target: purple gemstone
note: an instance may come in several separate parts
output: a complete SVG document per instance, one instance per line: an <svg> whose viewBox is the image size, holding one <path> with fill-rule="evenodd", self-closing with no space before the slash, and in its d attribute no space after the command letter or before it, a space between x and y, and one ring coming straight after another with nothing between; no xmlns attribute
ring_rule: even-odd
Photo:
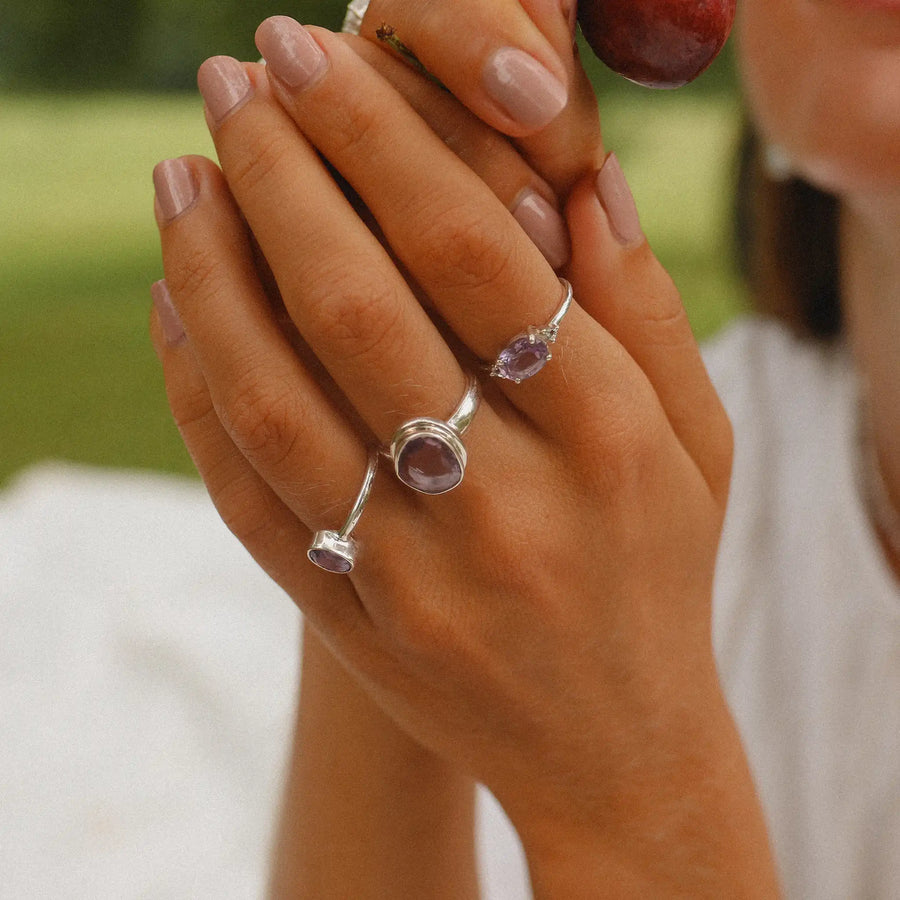
<svg viewBox="0 0 900 900"><path fill-rule="evenodd" d="M523 334L513 339L500 353L496 365L496 374L500 377L515 381L521 381L531 377L539 372L544 366L548 360L550 353L548 345L545 341L538 338L533 341L528 336Z"/></svg>
<svg viewBox="0 0 900 900"><path fill-rule="evenodd" d="M309 559L316 565L322 569L331 572L339 574L347 574L352 568L351 562L342 556L326 548L317 548L308 551Z"/></svg>
<svg viewBox="0 0 900 900"><path fill-rule="evenodd" d="M440 438L432 436L412 437L399 452L396 463L396 471L399 479L413 489L426 494L439 494L450 490L459 484L463 476L462 465L455 452Z"/></svg>

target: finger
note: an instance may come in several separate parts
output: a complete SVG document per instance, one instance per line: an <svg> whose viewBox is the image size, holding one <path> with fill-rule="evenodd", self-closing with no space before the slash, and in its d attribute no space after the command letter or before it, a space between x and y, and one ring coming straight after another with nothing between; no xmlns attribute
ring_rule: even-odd
<svg viewBox="0 0 900 900"><path fill-rule="evenodd" d="M679 440L703 472L712 491L724 504L730 475L732 441L730 425L703 362L678 292L670 277L653 254L643 234L634 201L617 158L612 153L597 176L583 179L573 192L566 211L573 237L573 251L569 274L586 310L622 344L649 380Z"/></svg>
<svg viewBox="0 0 900 900"><path fill-rule="evenodd" d="M360 34L377 41L377 31L385 25L390 26L398 40L409 49L426 69L435 76L483 121L511 137L531 134L543 129L561 113L568 100L567 72L559 57L517 0L503 0L490 4L475 0L456 0L452 3L410 3L397 0L372 0L364 18Z"/></svg>
<svg viewBox="0 0 900 900"><path fill-rule="evenodd" d="M575 182L586 173L600 169L605 155L601 133L598 107L593 88L579 59L577 46L574 41L576 0L519 0L523 8L559 56L567 73L569 88L569 102L561 114L544 130L519 138L517 145L534 168L546 178L560 197L567 197Z"/></svg>
<svg viewBox="0 0 900 900"><path fill-rule="evenodd" d="M258 33L259 46L268 61L267 74L302 131L351 184L376 219L391 248L459 338L479 358L492 361L505 345L529 326L544 327L561 304L561 290L553 272L487 187L439 140L397 93L334 36L317 29L314 33L322 48L293 20L281 18L265 22ZM541 373L541 390L503 386L509 399L531 416L559 421L566 415L552 389L571 395L573 388L593 391L594 378L609 378L592 365L566 369L566 354L580 352L586 362L597 337L595 325L574 304L568 315L558 347L560 363ZM293 66L297 54L305 54L322 68L313 81L304 83ZM229 134L230 155L238 169L252 139L240 127L240 138ZM286 185L299 176L288 171L283 176ZM254 214L262 218L269 211L259 206ZM298 215L282 207L284 216ZM253 222L243 198L241 204ZM228 123L230 133L238 126Z"/></svg>
<svg viewBox="0 0 900 900"><path fill-rule="evenodd" d="M204 62L197 77L212 121L230 100L235 83L251 97L212 129L225 177L273 272L287 310L303 337L381 444L387 442L398 426L413 414L447 419L465 390L466 378L457 360L409 288L386 250L360 219L318 156L270 94L262 67L251 67L252 81L241 63L221 56Z"/></svg>
<svg viewBox="0 0 900 900"><path fill-rule="evenodd" d="M365 443L324 392L319 380L305 367L276 320L258 277L247 232L218 169L207 160L196 157L162 162L154 172L164 267L171 300L201 371L217 415L236 447L283 501L310 528L324 527L351 503L365 464Z"/></svg>
<svg viewBox="0 0 900 900"><path fill-rule="evenodd" d="M565 197L578 177L599 167L603 158L598 112L592 86L579 62L574 42L575 4L549 0L516 0L500 4L443 2L412 4L396 0L372 0L363 22L362 35L376 43L382 26L386 23L394 28L393 40L413 48L418 60L480 118L507 134L516 136L521 149L534 168L549 182L559 197ZM564 73L563 83L567 84L567 103L559 113L540 129L511 129L490 117L491 105L483 106L484 76L491 54L515 41L529 52L537 52L536 48L550 46ZM544 41L534 39L535 27ZM530 26L523 20L523 14L532 21ZM550 68L559 78L559 69Z"/></svg>
<svg viewBox="0 0 900 900"><path fill-rule="evenodd" d="M367 617L347 579L336 579L311 565L305 567L298 559L298 551L309 544L310 532L252 466L234 443L219 418L200 365L187 339L165 282L161 281L152 286L151 340L162 365L169 404L178 429L217 510L225 523L267 573L295 599L319 631L325 634L330 645L339 635L343 644L355 633L359 638L368 626ZM364 543L360 550L361 558L365 551Z"/></svg>
<svg viewBox="0 0 900 900"><path fill-rule="evenodd" d="M382 75L456 155L471 168L495 193L554 269L561 269L569 259L569 243L567 228L561 215L555 193L548 183L530 167L508 139L476 117L455 98L423 75L366 40L345 35L344 40L371 66Z"/></svg>

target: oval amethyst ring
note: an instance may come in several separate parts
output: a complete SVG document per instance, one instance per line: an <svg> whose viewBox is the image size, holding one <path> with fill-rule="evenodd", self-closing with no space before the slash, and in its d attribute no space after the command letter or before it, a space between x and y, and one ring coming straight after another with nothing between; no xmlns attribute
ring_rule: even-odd
<svg viewBox="0 0 900 900"><path fill-rule="evenodd" d="M560 306L545 327L530 326L527 331L514 336L500 352L490 369L490 376L514 381L516 384L537 374L552 358L550 345L556 341L560 325L572 302L573 292L571 284L564 278L559 279L564 291L564 296Z"/></svg>
<svg viewBox="0 0 900 900"><path fill-rule="evenodd" d="M430 418L418 418L407 421L396 431L386 452L393 460L395 472L400 481L418 492L433 495L445 493L458 486L462 481L467 461L467 454L461 438L473 419L480 401L480 390L476 378L469 376L466 392L457 408L447 421Z"/></svg>
<svg viewBox="0 0 900 900"><path fill-rule="evenodd" d="M378 452L370 452L367 469L362 486L345 523L339 531L321 530L315 533L307 554L310 561L323 570L338 574L347 574L353 569L358 548L357 542L351 538L351 534L362 514L371 492L378 463Z"/></svg>

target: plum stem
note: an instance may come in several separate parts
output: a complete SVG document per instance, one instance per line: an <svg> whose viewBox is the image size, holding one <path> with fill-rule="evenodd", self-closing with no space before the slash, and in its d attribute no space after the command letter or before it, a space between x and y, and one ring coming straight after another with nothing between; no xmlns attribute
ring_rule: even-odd
<svg viewBox="0 0 900 900"><path fill-rule="evenodd" d="M376 31L376 36L379 41L388 45L411 66L443 90L447 90L446 86L424 66L412 50L403 43L398 37L394 26L383 23Z"/></svg>

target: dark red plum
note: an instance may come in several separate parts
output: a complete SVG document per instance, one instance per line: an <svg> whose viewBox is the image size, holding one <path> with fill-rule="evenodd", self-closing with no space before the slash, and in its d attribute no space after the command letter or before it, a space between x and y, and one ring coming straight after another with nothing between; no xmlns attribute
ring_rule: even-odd
<svg viewBox="0 0 900 900"><path fill-rule="evenodd" d="M616 72L637 83L656 88L677 88L693 80L707 68L724 45L734 20L736 0L578 0L578 17L586 40L600 60Z"/></svg>

